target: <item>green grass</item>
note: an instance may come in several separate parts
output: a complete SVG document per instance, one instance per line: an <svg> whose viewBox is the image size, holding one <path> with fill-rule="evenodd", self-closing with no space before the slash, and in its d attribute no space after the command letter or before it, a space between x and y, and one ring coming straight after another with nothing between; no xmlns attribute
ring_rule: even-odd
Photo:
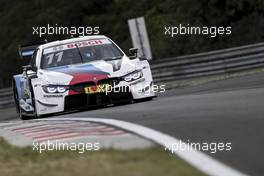
<svg viewBox="0 0 264 176"><path fill-rule="evenodd" d="M85 152L83 155L73 151L46 151L41 154L36 151L33 151L31 147L20 148L9 144L0 137L0 176L14 176L12 175L26 176L32 175L45 176L53 175L60 176L80 175L95 176L149 176L147 175L156 176L199 176L204 175L175 156L162 150L161 148L155 148L140 150L123 151L109 150L102 150L95 152Z"/></svg>

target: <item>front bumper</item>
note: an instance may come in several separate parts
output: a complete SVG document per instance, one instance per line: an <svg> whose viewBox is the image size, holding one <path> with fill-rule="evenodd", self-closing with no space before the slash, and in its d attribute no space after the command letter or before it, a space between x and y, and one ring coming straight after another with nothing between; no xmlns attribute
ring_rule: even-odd
<svg viewBox="0 0 264 176"><path fill-rule="evenodd" d="M112 93L104 94L106 93L87 94L83 94L69 95L65 97L64 110L67 111L76 109L83 108L98 106L104 105L113 104L124 102L128 102L133 100L133 96L132 96L131 92L121 92L119 93Z"/></svg>
<svg viewBox="0 0 264 176"><path fill-rule="evenodd" d="M152 80L148 82L145 78L141 80L133 83L127 83L123 81L118 82L118 86L115 88L121 88L122 91L111 91L107 93L103 92L88 94L85 93L84 88L90 85L92 82L78 84L72 86L71 92L69 91L61 94L49 95L45 94L42 89L37 89L40 91L37 95L37 99L36 104L37 114L40 115L50 114L86 108L111 104L116 104L124 102L128 102L133 100L156 96L152 91L148 92L146 88L149 88L152 84ZM102 84L106 83L112 85L117 80L112 78L111 78L106 80L101 80Z"/></svg>

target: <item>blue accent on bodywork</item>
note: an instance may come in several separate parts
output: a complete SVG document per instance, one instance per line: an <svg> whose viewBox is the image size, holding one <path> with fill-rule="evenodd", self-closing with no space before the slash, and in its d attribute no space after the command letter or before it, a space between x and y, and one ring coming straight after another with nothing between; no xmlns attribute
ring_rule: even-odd
<svg viewBox="0 0 264 176"><path fill-rule="evenodd" d="M21 92L21 86L20 81L22 77L22 74L18 75L14 75L13 77L15 81L15 86L17 90L18 96L19 101L22 97Z"/></svg>
<svg viewBox="0 0 264 176"><path fill-rule="evenodd" d="M50 68L47 70L59 72L67 74L90 74L88 73L92 74L107 75L111 74L103 71L91 64L83 64L79 65L74 65L68 66L70 65L57 67Z"/></svg>

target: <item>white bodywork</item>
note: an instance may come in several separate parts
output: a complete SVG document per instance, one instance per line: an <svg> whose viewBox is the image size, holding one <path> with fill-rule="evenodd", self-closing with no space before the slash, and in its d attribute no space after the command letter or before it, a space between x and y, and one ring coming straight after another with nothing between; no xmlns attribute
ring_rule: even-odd
<svg viewBox="0 0 264 176"><path fill-rule="evenodd" d="M114 69L115 63L110 64L110 63L104 60L91 61L91 62L72 65L68 65L66 69L65 67L62 72L55 69L50 70L46 69L42 69L40 66L41 64L42 54L45 49L50 48L56 46L60 46L64 45L68 43L77 43L81 41L88 40L104 39L111 41L117 47L122 51L115 43L108 38L100 35L101 36L90 36L71 39L60 41L53 42L42 45L39 46L36 55L37 78L31 79L31 82L34 95L34 108L29 95L29 99L19 101L20 107L25 111L32 111L33 107L35 112L37 116L41 115L54 113L61 112L65 111L65 97L70 94L69 89L65 92L61 93L48 93L43 90L43 86L48 85L71 85L84 82L84 79L77 81L73 82L74 76L65 72L69 69L73 70L81 68L83 72L85 67L89 68L98 69L98 70L108 74L106 78L114 78L121 77L127 75L136 71L140 71L144 74L141 78L131 82L123 81L125 80L120 81L116 87L130 86L133 99L139 99L156 96L155 94L151 89L152 81L152 76L149 64L147 60L142 60L138 58L131 59L123 52L124 56L122 58L121 67L117 70ZM99 73L98 79L100 79L100 75ZM25 105L29 105L28 109ZM30 71L27 72L30 74Z"/></svg>

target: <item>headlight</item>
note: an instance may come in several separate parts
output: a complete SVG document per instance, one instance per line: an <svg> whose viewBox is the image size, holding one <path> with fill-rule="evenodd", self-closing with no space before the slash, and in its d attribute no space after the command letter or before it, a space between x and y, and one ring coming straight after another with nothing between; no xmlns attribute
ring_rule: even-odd
<svg viewBox="0 0 264 176"><path fill-rule="evenodd" d="M124 76L124 80L127 82L136 81L134 80L140 79L143 75L142 71L136 71L134 72Z"/></svg>
<svg viewBox="0 0 264 176"><path fill-rule="evenodd" d="M61 85L44 85L46 86L42 86L43 90L47 93L62 93L66 92L69 88L69 86Z"/></svg>

